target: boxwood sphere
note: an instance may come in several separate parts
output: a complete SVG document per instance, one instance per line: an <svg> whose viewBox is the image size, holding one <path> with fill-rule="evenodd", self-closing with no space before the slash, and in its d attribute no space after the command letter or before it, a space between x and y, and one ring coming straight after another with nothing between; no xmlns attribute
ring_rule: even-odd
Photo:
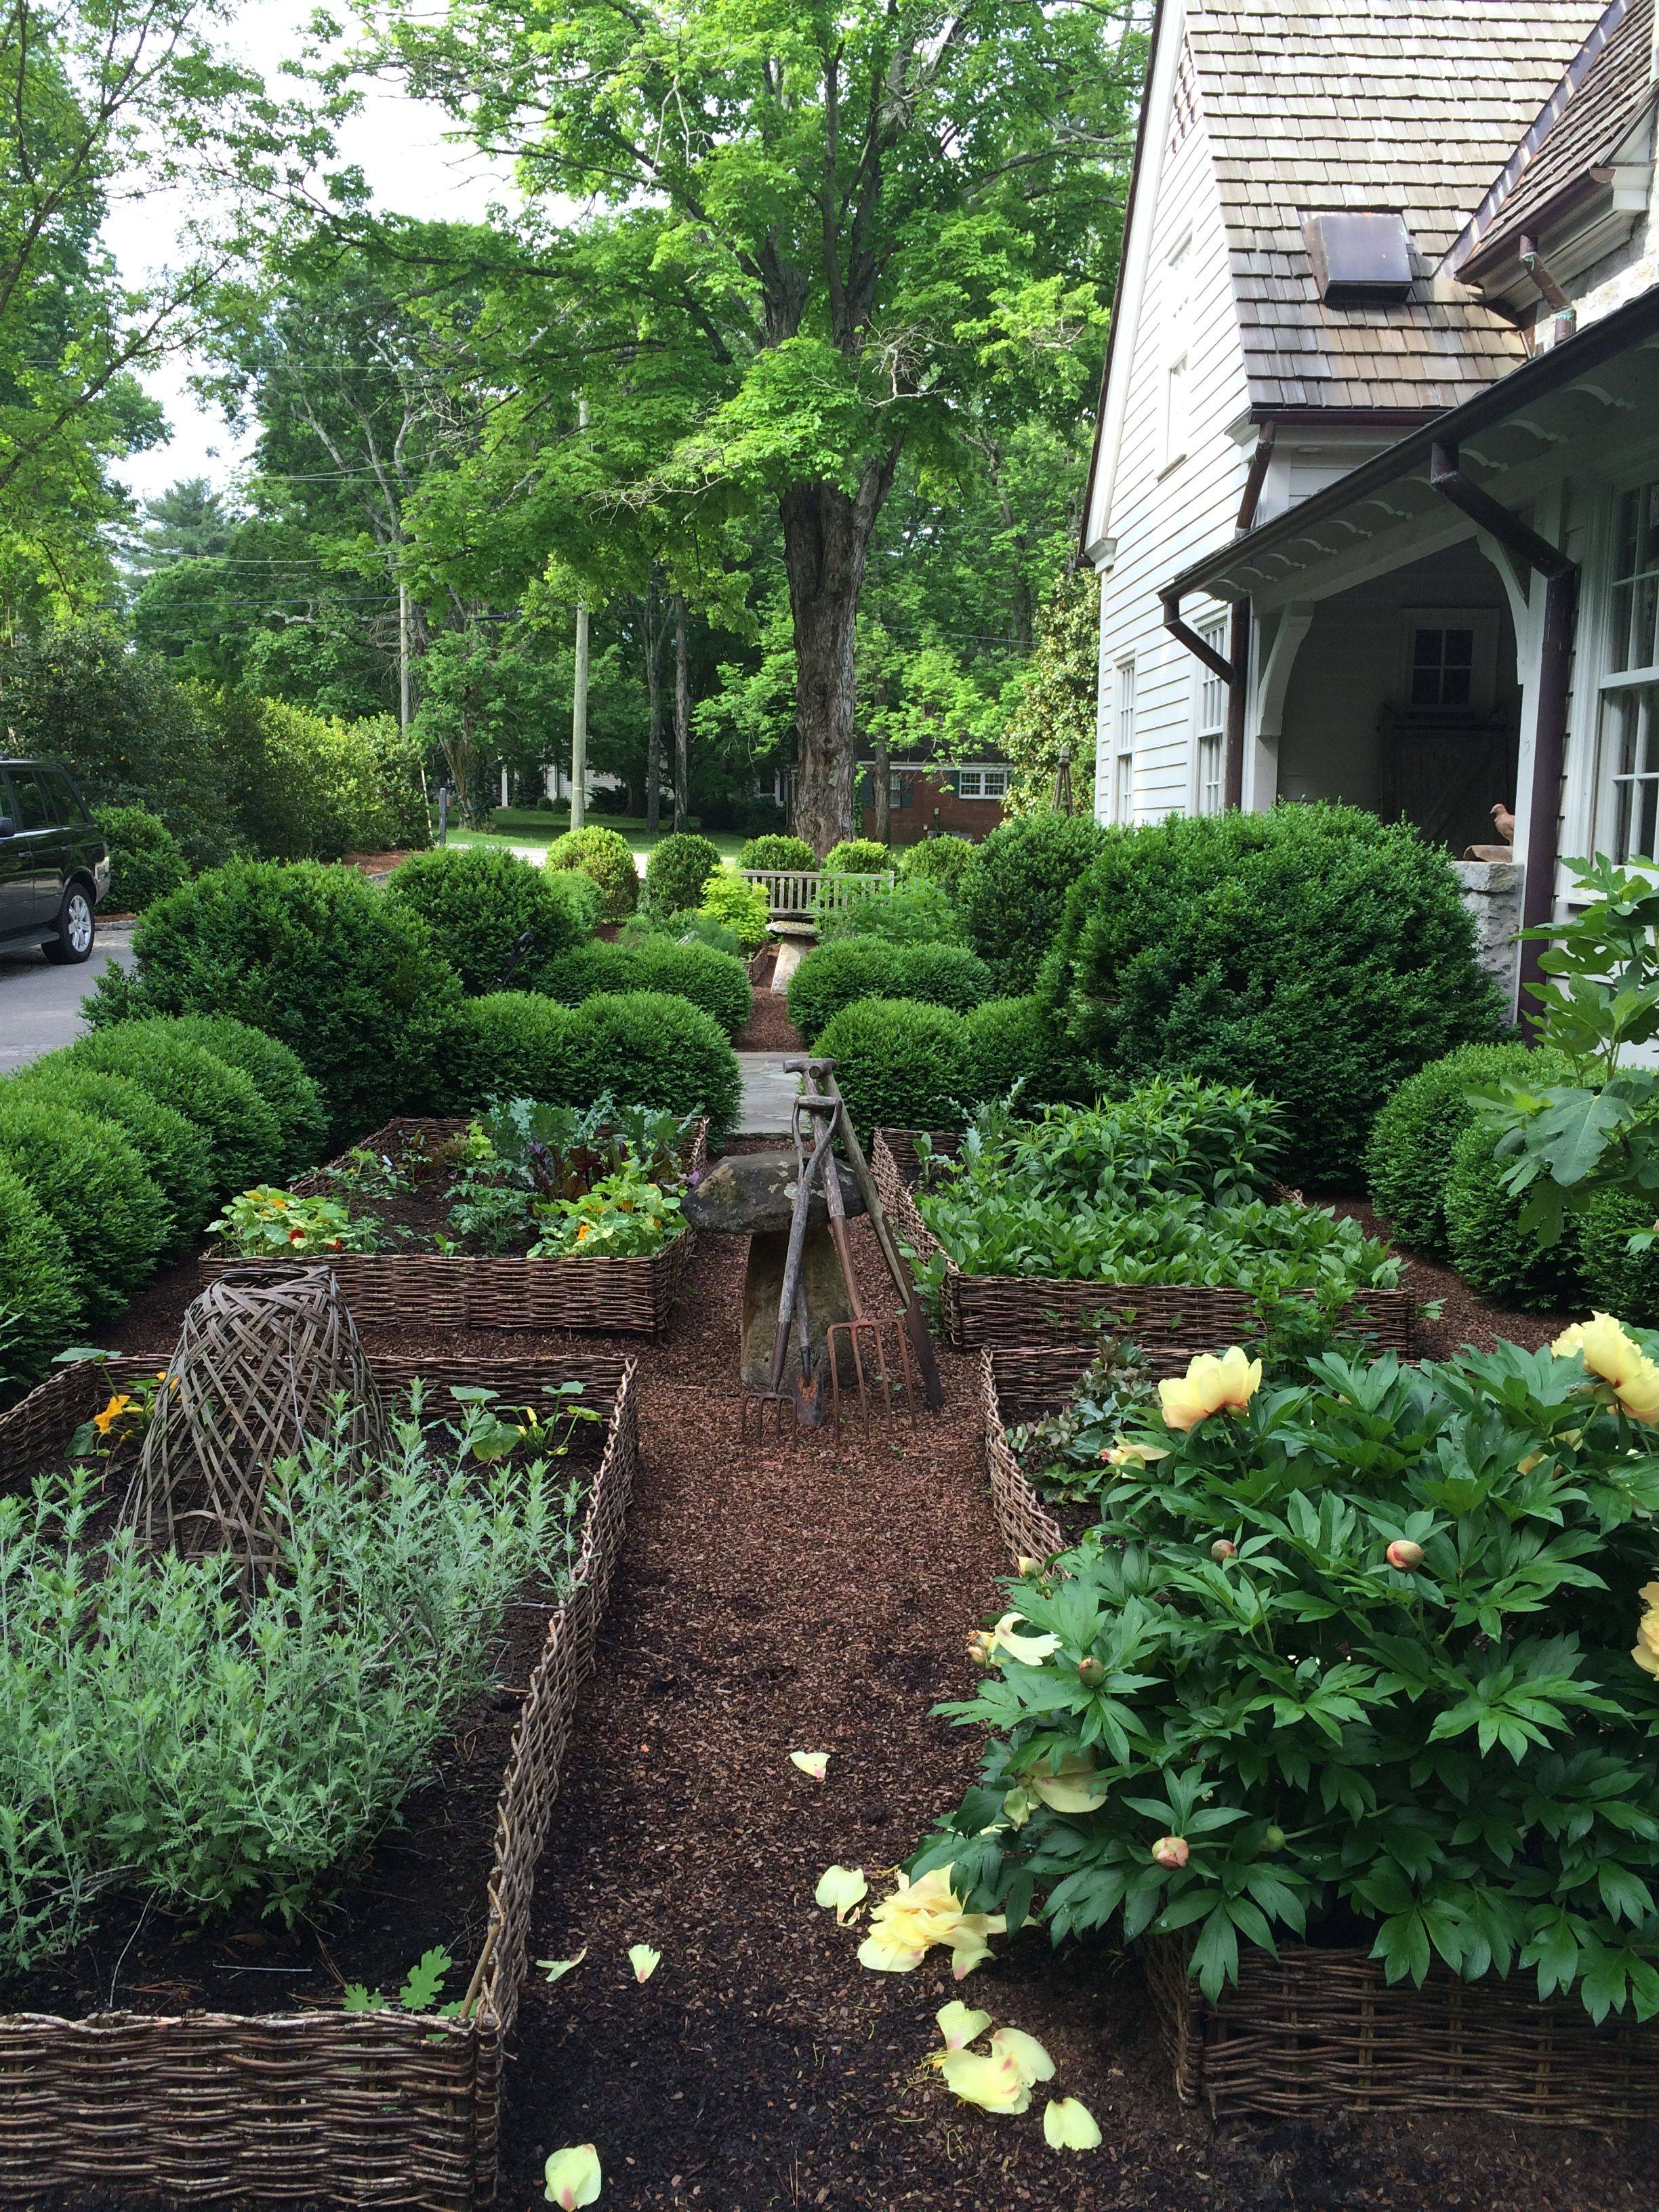
<svg viewBox="0 0 1659 2212"><path fill-rule="evenodd" d="M217 1202L212 1149L204 1130L131 1078L98 1070L76 1060L70 1051L45 1054L0 1089L0 1099L14 1094L39 1097L52 1104L103 1118L127 1136L162 1194L172 1219L166 1253L185 1250L214 1214Z"/></svg>
<svg viewBox="0 0 1659 2212"><path fill-rule="evenodd" d="M668 993L684 999L714 1017L728 1036L736 1036L748 1021L752 1004L752 989L743 961L711 945L660 935L628 946L600 941L582 946L547 964L536 976L537 988L571 1006L597 994L646 990Z"/></svg>
<svg viewBox="0 0 1659 2212"><path fill-rule="evenodd" d="M546 866L550 872L576 871L592 880L602 894L601 920L619 921L636 909L640 893L640 879L632 848L622 834L599 825L568 831L554 841L548 853Z"/></svg>
<svg viewBox="0 0 1659 2212"><path fill-rule="evenodd" d="M945 1008L907 1000L867 1000L842 1009L815 1042L815 1052L836 1060L836 1077L855 1127L866 1139L878 1126L917 1128L963 1127L965 1117L969 1077L965 1025L961 1016Z"/></svg>
<svg viewBox="0 0 1659 2212"><path fill-rule="evenodd" d="M701 902L703 887L720 866L720 854L712 841L696 833L676 832L664 837L648 855L646 874L646 896L652 913L665 917L696 908Z"/></svg>
<svg viewBox="0 0 1659 2212"><path fill-rule="evenodd" d="M843 1007L872 998L911 1000L965 1012L990 996L991 975L984 962L965 947L942 944L901 944L878 938L853 937L819 947L802 960L787 988L787 1002L790 1018L808 1041L812 1041Z"/></svg>
<svg viewBox="0 0 1659 2212"><path fill-rule="evenodd" d="M141 1154L116 1124L32 1093L0 1091L0 1158L21 1176L69 1242L71 1273L91 1320L116 1312L153 1272L173 1224L161 1191L145 1170Z"/></svg>
<svg viewBox="0 0 1659 2212"><path fill-rule="evenodd" d="M1544 1312L1574 1304L1577 1294L1578 1228L1570 1216L1559 1243L1547 1249L1519 1221L1523 1201L1504 1188L1504 1163L1494 1158L1491 1133L1478 1125L1470 1125L1455 1140L1443 1201L1448 1246L1452 1265L1476 1293L1501 1305Z"/></svg>
<svg viewBox="0 0 1659 2212"><path fill-rule="evenodd" d="M590 997L572 1015L568 1047L567 1102L586 1104L608 1091L618 1103L668 1108L681 1114L701 1113L709 1116L711 1139L722 1138L737 1119L741 1079L737 1059L724 1033L712 1017L684 999L657 991Z"/></svg>
<svg viewBox="0 0 1659 2212"><path fill-rule="evenodd" d="M1443 1256L1447 1250L1444 1197L1455 1144L1476 1117L1468 1092L1495 1086L1505 1077L1529 1078L1542 1084L1558 1080L1567 1072L1559 1057L1512 1044L1463 1046L1410 1076L1394 1091L1376 1117L1365 1162L1371 1198L1396 1241L1429 1256Z"/></svg>
<svg viewBox="0 0 1659 2212"><path fill-rule="evenodd" d="M477 1095L467 1103L476 1106L492 1097L528 1097L550 1103L572 1103L569 1096L569 1042L574 1017L571 1009L538 992L508 991L486 994L467 1003L466 1018L474 1034Z"/></svg>
<svg viewBox="0 0 1659 2212"><path fill-rule="evenodd" d="M532 941L524 957L529 963L551 958L581 939L581 907L573 895L574 887L507 850L459 847L416 855L397 870L386 888L387 902L425 921L435 950L454 971L469 995L499 988L521 938L527 933Z"/></svg>
<svg viewBox="0 0 1659 2212"><path fill-rule="evenodd" d="M991 966L998 991L1009 994L1030 993L1059 931L1069 892L1112 835L1089 818L1049 812L1018 817L998 826L977 847L951 890L974 948Z"/></svg>
<svg viewBox="0 0 1659 2212"><path fill-rule="evenodd" d="M173 1025L174 1033L199 1043L231 1066L246 1073L278 1121L285 1152L283 1174L289 1177L316 1165L322 1157L329 1121L320 1091L291 1048L262 1030L228 1015L191 1015L179 1018Z"/></svg>
<svg viewBox="0 0 1659 2212"><path fill-rule="evenodd" d="M160 1018L118 1024L77 1041L69 1054L78 1065L129 1078L200 1128L210 1146L216 1191L221 1195L279 1178L286 1152L280 1123L249 1076L179 1030L176 1024Z"/></svg>
<svg viewBox="0 0 1659 2212"><path fill-rule="evenodd" d="M24 1176L0 1151L0 1382L30 1382L41 1373L53 1355L71 1340L83 1316L83 1303L67 1237L38 1199Z"/></svg>

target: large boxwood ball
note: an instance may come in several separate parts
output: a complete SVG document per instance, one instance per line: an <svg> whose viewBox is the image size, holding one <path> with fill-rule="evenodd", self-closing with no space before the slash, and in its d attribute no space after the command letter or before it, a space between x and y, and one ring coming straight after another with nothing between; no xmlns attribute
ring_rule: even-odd
<svg viewBox="0 0 1659 2212"><path fill-rule="evenodd" d="M550 876L511 852L485 848L458 848L416 855L396 871L386 888L386 899L396 908L419 916L428 927L433 945L472 995L507 986L515 963L528 969L580 942L586 934L586 904L576 885L556 874Z"/></svg>
<svg viewBox="0 0 1659 2212"><path fill-rule="evenodd" d="M712 1017L683 999L657 991L592 997L573 1012L568 1038L567 1103L586 1104L608 1091L618 1103L664 1108L708 1115L711 1139L723 1138L737 1119L741 1089L739 1066L725 1034Z"/></svg>
<svg viewBox="0 0 1659 2212"><path fill-rule="evenodd" d="M0 1386L32 1382L72 1337L83 1316L83 1302L67 1237L35 1195L25 1177L0 1151Z"/></svg>
<svg viewBox="0 0 1659 2212"><path fill-rule="evenodd" d="M104 1120L128 1137L163 1196L171 1220L164 1256L186 1249L210 1220L217 1204L213 1151L205 1131L136 1080L93 1067L68 1049L43 1055L0 1088L0 1100L10 1095L32 1097Z"/></svg>
<svg viewBox="0 0 1659 2212"><path fill-rule="evenodd" d="M1022 995L1035 988L1039 970L1058 933L1068 895L1112 834L1085 817L1044 813L1015 818L999 826L975 848L951 890L974 948L990 965L999 992Z"/></svg>
<svg viewBox="0 0 1659 2212"><path fill-rule="evenodd" d="M193 1123L210 1146L214 1187L220 1196L280 1177L287 1154L281 1121L246 1072L228 1063L167 1018L118 1023L77 1041L66 1054L75 1064L127 1078Z"/></svg>
<svg viewBox="0 0 1659 2212"><path fill-rule="evenodd" d="M68 1241L71 1273L91 1320L115 1313L154 1271L173 1224L161 1191L145 1170L141 1155L116 1124L9 1086L0 1091L0 1159L21 1177Z"/></svg>
<svg viewBox="0 0 1659 2212"><path fill-rule="evenodd" d="M704 886L720 866L720 854L711 840L696 833L676 832L664 837L648 855L646 874L646 896L653 914L665 917L694 909L700 905Z"/></svg>
<svg viewBox="0 0 1659 2212"><path fill-rule="evenodd" d="M636 909L640 893L640 879L633 852L628 840L618 832L597 825L588 825L561 835L550 848L545 866L550 872L577 871L592 880L602 892L601 920L620 921Z"/></svg>
<svg viewBox="0 0 1659 2212"><path fill-rule="evenodd" d="M836 1061L836 1078L855 1127L866 1140L877 1127L914 1128L962 1127L966 1116L970 1076L963 1018L945 1008L906 1000L869 1000L843 1008L815 1042L815 1053Z"/></svg>
<svg viewBox="0 0 1659 2212"><path fill-rule="evenodd" d="M1504 1077L1544 1084L1566 1079L1567 1066L1559 1056L1511 1044L1463 1046L1411 1075L1394 1091L1376 1116L1365 1158L1371 1200L1395 1241L1429 1256L1444 1256L1447 1250L1444 1200L1455 1142L1476 1119L1470 1092L1497 1088Z"/></svg>

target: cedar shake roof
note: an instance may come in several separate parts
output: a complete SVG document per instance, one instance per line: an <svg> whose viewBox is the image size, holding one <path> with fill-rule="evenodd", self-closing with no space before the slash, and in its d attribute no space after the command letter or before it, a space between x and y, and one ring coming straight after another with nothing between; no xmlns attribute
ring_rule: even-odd
<svg viewBox="0 0 1659 2212"><path fill-rule="evenodd" d="M1263 411L1310 408L1445 410L1482 389L1526 357L1519 332L1437 266L1602 16L1607 0L1192 0L1186 32L1222 201L1252 404ZM1343 210L1397 210L1413 237L1419 276L1409 299L1398 305L1331 307L1320 300L1302 227L1310 215Z"/></svg>
<svg viewBox="0 0 1659 2212"><path fill-rule="evenodd" d="M1521 234L1595 189L1591 174L1639 115L1651 92L1654 0L1612 0L1579 58L1495 183L1469 226L1470 238L1462 266L1492 265L1518 249Z"/></svg>

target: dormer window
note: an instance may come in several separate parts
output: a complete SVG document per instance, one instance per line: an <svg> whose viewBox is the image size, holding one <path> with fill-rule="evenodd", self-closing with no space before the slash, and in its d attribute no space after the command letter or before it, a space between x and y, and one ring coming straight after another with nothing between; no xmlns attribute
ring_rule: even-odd
<svg viewBox="0 0 1659 2212"><path fill-rule="evenodd" d="M1395 212L1330 213L1311 216L1303 227L1320 299L1333 307L1396 304L1406 301L1413 282L1411 237L1402 216Z"/></svg>

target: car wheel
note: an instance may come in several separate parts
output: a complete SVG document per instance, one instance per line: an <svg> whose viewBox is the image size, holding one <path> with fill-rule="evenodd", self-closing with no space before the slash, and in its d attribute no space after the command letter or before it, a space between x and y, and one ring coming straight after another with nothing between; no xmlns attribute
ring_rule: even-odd
<svg viewBox="0 0 1659 2212"><path fill-rule="evenodd" d="M47 960L57 964L73 964L87 961L93 949L96 932L92 898L82 885L71 884L64 895L58 918L56 935L44 942L42 949Z"/></svg>

